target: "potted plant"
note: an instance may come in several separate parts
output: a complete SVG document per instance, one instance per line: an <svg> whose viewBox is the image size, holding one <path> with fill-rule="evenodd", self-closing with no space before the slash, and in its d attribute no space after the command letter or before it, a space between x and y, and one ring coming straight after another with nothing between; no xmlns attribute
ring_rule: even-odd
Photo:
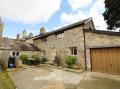
<svg viewBox="0 0 120 89"><path fill-rule="evenodd" d="M55 56L54 63L54 64L58 66L62 65L62 62L60 57L59 56Z"/></svg>

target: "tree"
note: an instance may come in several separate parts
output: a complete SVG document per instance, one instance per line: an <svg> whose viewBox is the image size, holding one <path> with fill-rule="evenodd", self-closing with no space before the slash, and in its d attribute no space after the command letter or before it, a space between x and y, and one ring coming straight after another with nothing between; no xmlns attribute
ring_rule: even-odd
<svg viewBox="0 0 120 89"><path fill-rule="evenodd" d="M104 19L107 23L108 24L108 28L109 30L113 30L114 28L114 30L119 27L120 27L120 0L105 0L105 7L106 9L104 13L103 12Z"/></svg>

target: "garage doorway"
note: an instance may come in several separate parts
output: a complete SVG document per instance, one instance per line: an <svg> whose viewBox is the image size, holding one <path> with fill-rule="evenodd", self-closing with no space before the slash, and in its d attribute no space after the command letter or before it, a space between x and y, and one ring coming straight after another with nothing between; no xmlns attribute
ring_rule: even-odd
<svg viewBox="0 0 120 89"><path fill-rule="evenodd" d="M116 74L120 74L120 48L116 48L118 47L114 48L98 48L90 49L91 60L92 70L93 71L103 72L107 73Z"/></svg>

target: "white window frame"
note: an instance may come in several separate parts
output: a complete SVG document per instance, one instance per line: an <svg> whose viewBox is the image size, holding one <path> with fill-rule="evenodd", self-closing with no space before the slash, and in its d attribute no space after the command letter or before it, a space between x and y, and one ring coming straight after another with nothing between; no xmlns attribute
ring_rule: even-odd
<svg viewBox="0 0 120 89"><path fill-rule="evenodd" d="M76 55L74 56L78 55L78 52L77 47L70 47L70 55ZM76 49L76 53L75 51Z"/></svg>

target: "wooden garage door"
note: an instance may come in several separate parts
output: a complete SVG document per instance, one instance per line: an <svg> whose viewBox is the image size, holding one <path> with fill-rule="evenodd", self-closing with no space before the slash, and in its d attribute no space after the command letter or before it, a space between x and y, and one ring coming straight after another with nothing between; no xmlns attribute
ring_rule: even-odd
<svg viewBox="0 0 120 89"><path fill-rule="evenodd" d="M120 74L120 48L98 48L100 49L96 48L98 49L91 49L91 58L92 70L94 71L103 72L115 74Z"/></svg>

